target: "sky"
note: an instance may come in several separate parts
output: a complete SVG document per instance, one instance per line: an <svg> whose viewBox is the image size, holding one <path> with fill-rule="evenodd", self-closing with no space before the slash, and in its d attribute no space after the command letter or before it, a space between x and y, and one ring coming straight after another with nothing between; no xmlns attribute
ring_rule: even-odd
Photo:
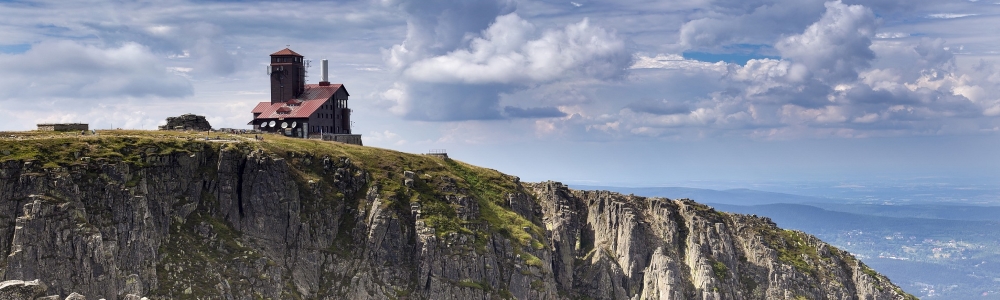
<svg viewBox="0 0 1000 300"><path fill-rule="evenodd" d="M246 128L256 103L269 100L268 55L289 46L312 62L306 82L318 82L320 59L330 60L330 80L349 89L355 132L362 134L365 145L415 153L444 148L452 158L516 175L527 181L555 180L573 184L632 186L727 186L735 188L756 182L845 181L928 179L946 182L1000 182L1000 25L1000 3L996 0L682 0L551 1L541 0L173 1L0 1L0 130L30 130L42 122L84 122L95 128L154 129L168 117L189 113L205 115L215 128Z"/></svg>

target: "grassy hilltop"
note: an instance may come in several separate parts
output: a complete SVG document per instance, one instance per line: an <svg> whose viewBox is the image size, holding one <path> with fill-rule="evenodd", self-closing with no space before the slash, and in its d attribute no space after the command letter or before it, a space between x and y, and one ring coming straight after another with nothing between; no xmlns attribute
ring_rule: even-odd
<svg viewBox="0 0 1000 300"><path fill-rule="evenodd" d="M522 189L515 178L492 169L478 167L455 160L370 147L352 145L335 142L284 137L280 135L264 134L262 140L255 140L253 134L233 134L218 132L122 130L99 130L96 135L81 135L77 132L0 132L0 163L16 160L40 164L46 169L82 167L93 162L123 162L140 168L145 166L147 157L202 151L217 152L224 149L249 152L260 151L272 156L283 158L289 163L300 186L304 186L308 183L333 184L321 175L323 158L348 158L351 163L365 171L370 178L369 185L377 184L384 199L383 206L408 211L411 203L420 203L424 221L441 235L457 231L476 235L480 239L491 233L499 233L518 242L523 246L542 247L545 234L538 220L528 220L503 207L506 195ZM445 178L453 178L458 188L476 197L482 213L480 220L463 221L456 216L454 207L446 201L442 189L436 187L446 184ZM414 171L418 179L411 190L404 186L404 171ZM467 228L483 228L487 231L475 232ZM462 226L469 223L477 223L488 226Z"/></svg>

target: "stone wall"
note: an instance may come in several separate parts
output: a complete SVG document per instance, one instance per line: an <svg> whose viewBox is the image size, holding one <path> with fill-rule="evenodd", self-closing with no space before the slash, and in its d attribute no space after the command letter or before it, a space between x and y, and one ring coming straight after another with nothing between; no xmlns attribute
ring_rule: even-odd
<svg viewBox="0 0 1000 300"><path fill-rule="evenodd" d="M324 133L321 140L330 141L334 141L343 143L356 145L363 146L362 140L360 134L334 134Z"/></svg>
<svg viewBox="0 0 1000 300"><path fill-rule="evenodd" d="M85 130L89 130L88 124L80 123L46 123L42 124L37 124L38 129L36 130L43 131L68 131Z"/></svg>

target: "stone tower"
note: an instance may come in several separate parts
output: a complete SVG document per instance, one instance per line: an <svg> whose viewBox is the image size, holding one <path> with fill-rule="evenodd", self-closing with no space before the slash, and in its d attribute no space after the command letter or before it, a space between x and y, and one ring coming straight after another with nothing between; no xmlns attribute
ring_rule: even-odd
<svg viewBox="0 0 1000 300"><path fill-rule="evenodd" d="M305 68L303 64L303 56L287 48L270 55L271 62L268 68L268 72L270 77L271 93L271 103L284 102L299 97L304 90L305 80Z"/></svg>

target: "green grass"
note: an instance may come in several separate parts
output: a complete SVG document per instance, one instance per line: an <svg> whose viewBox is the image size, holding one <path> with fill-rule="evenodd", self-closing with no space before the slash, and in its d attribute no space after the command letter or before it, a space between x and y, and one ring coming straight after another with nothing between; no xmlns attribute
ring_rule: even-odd
<svg viewBox="0 0 1000 300"><path fill-rule="evenodd" d="M20 132L16 133L4 132L0 133L0 153L0 162L14 161L37 161L45 168L63 167L86 164L84 157L96 160L124 161L139 166L145 166L145 157L153 155L167 155L179 152L190 153L196 151L203 151L219 147L219 143L206 143L199 140L200 135L175 132L131 131L99 131L98 135L87 135L71 134L56 132ZM17 138L9 138L12 134Z"/></svg>
<svg viewBox="0 0 1000 300"><path fill-rule="evenodd" d="M763 237L764 243L778 252L778 260L783 263L793 266L798 271L811 276L818 276L816 266L820 260L820 256L814 246L806 242L806 234L798 231L780 229L766 224L757 224L756 231Z"/></svg>
<svg viewBox="0 0 1000 300"><path fill-rule="evenodd" d="M491 230L517 242L523 246L544 247L544 243L539 240L544 236L544 232L539 225L506 208L506 196L511 193L522 192L511 176L503 174L495 170L476 167L449 159L445 161L453 173L464 179L473 195L477 198L481 213L481 219L487 222L490 226Z"/></svg>
<svg viewBox="0 0 1000 300"><path fill-rule="evenodd" d="M523 252L521 255L526 264L530 266L541 267L543 263L539 258L529 253Z"/></svg>
<svg viewBox="0 0 1000 300"><path fill-rule="evenodd" d="M471 288L481 290L487 291L491 291L492 289L488 283L474 281L470 279L464 279L457 282L456 285L463 287Z"/></svg>

